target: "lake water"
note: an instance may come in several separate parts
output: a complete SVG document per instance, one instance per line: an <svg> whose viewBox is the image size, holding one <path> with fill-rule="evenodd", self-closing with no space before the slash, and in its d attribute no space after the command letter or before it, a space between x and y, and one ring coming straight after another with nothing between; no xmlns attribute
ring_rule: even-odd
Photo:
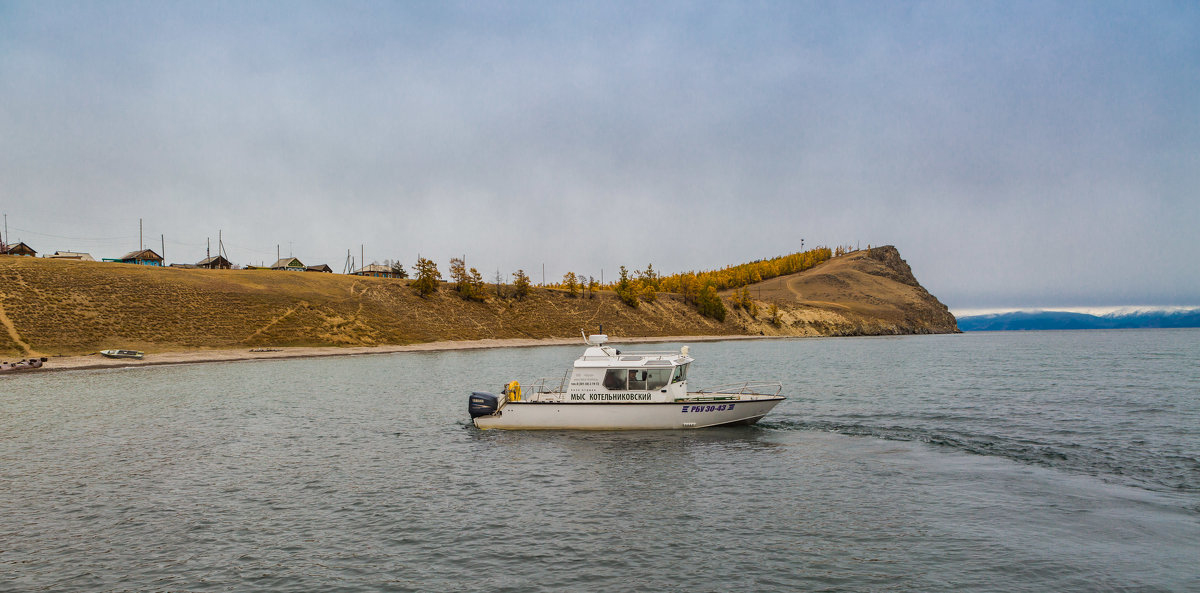
<svg viewBox="0 0 1200 593"><path fill-rule="evenodd" d="M467 422L466 399L472 389L498 390L508 380L562 375L583 346L403 354L0 376L0 591L1200 591L1200 330L1125 330L1121 331L979 333L939 336L742 341L693 344L692 388L749 378L781 379L790 397L757 426L682 432L581 433L477 431Z"/></svg>

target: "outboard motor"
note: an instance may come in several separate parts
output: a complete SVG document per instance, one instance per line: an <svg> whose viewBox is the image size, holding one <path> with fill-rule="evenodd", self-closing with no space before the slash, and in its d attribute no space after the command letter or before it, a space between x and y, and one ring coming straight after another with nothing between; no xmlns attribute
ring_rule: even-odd
<svg viewBox="0 0 1200 593"><path fill-rule="evenodd" d="M499 409L501 401L501 397L491 393L485 392L472 392L469 401L468 409L469 413L472 418L491 415Z"/></svg>

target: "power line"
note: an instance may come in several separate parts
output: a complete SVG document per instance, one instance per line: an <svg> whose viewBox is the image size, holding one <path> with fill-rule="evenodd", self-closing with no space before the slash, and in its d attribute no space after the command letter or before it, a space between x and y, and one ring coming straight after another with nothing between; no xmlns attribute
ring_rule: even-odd
<svg viewBox="0 0 1200 593"><path fill-rule="evenodd" d="M41 236L76 241L111 241L128 240L133 237L129 236L104 238L91 238L69 237L44 233L15 227L12 227L12 230L16 230L25 233Z"/></svg>

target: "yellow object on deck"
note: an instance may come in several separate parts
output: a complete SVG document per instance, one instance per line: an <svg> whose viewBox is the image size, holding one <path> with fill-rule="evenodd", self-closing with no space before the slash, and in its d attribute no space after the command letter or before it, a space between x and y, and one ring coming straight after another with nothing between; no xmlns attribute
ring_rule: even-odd
<svg viewBox="0 0 1200 593"><path fill-rule="evenodd" d="M514 380L507 385L504 391L507 393L509 401L514 402L521 400L521 388L518 381Z"/></svg>

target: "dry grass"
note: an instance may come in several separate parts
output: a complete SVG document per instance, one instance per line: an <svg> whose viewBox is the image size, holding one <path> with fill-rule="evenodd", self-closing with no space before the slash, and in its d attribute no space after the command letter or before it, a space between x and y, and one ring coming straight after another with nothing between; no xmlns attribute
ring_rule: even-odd
<svg viewBox="0 0 1200 593"><path fill-rule="evenodd" d="M793 327L801 326L807 328L809 335L869 335L957 332L956 321L948 309L918 283L907 264L893 247L879 247L832 259L806 272L772 279L752 286L750 295L759 302L759 320L766 317L764 304L774 303L781 307L785 333L794 335ZM756 320L766 334L781 328Z"/></svg>
<svg viewBox="0 0 1200 593"><path fill-rule="evenodd" d="M657 301L632 310L607 292L593 299L571 298L561 291L536 288L526 301L492 299L483 303L463 301L445 288L428 299L420 299L404 280L261 270L202 270L158 268L120 264L9 257L0 257L0 352L4 356L85 354L108 348L133 348L150 352L267 346L365 346L476 339L570 337L603 323L607 332L620 336L779 334L802 335L863 333L873 315L878 326L908 331L875 333L909 333L938 330L934 325L917 323L905 329L903 321L917 322L930 312L907 311L912 305L927 309L930 305L894 286L898 281L859 268L866 263L853 255L832 260L807 272L763 283L759 320L740 313L721 323L703 317L676 295L662 293ZM786 323L777 326L762 322L767 302L782 302ZM840 293L837 278L851 286Z"/></svg>

